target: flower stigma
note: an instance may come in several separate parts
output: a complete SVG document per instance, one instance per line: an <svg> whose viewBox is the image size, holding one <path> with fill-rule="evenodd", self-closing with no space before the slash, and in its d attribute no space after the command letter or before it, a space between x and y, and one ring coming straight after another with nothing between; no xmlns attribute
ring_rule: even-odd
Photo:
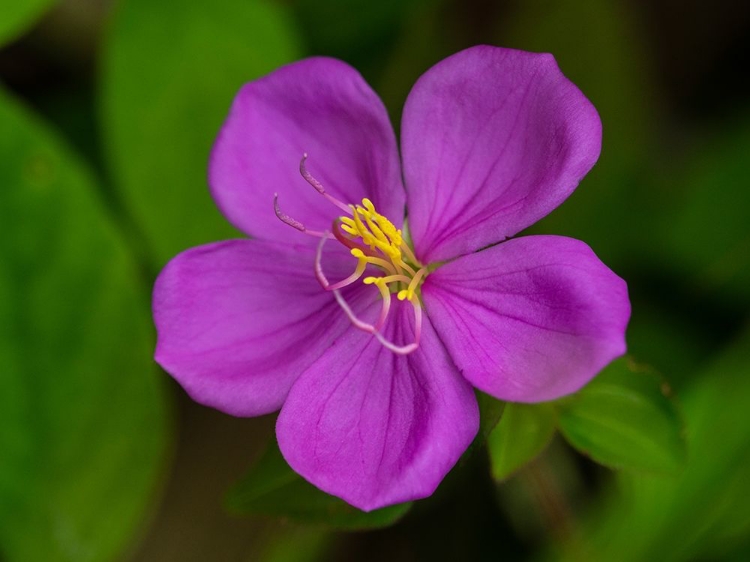
<svg viewBox="0 0 750 562"><path fill-rule="evenodd" d="M300 163L300 173L306 181L331 203L345 213L334 220L330 231L310 230L305 225L282 212L278 203L278 194L274 194L274 210L277 217L286 224L305 234L320 238L316 253L314 269L317 280L325 290L332 291L339 305L354 326L375 336L384 347L397 354L410 354L419 347L422 322L422 313L420 288L430 270L419 262L400 230L386 217L378 212L370 199L364 198L360 204L354 205L343 203L326 192L322 184L307 171L305 164L307 157L305 152ZM382 329L388 317L391 306L392 294L400 301L408 301L413 308L415 321L414 342L400 347L382 336ZM380 314L374 324L359 320L339 290L360 280L366 285L374 285L379 291L382 301ZM323 272L322 253L326 240L335 239L347 248L357 263L351 275L337 282L330 283Z"/></svg>

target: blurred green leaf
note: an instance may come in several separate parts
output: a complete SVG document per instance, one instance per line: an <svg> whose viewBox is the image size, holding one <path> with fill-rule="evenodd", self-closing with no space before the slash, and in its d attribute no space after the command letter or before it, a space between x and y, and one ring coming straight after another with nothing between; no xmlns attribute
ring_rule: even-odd
<svg viewBox="0 0 750 562"><path fill-rule="evenodd" d="M171 0L155 2L148 0L129 0L121 2L116 12L103 59L103 132L111 171L125 205L145 234L156 265L161 265L184 248L237 235L218 211L208 192L206 174L210 150L233 99L242 84L270 71L298 56L297 43L284 11L277 5L255 0L240 2L217 0L206 2Z"/></svg>
<svg viewBox="0 0 750 562"><path fill-rule="evenodd" d="M0 248L0 449L0 555L6 561L110 560L119 552L141 521L153 493L163 456L166 438L162 392L151 357L153 343L146 299L147 290L141 283L125 246L97 199L90 172L56 137L5 94L0 92L0 222L3 226Z"/></svg>
<svg viewBox="0 0 750 562"><path fill-rule="evenodd" d="M683 399L688 426L691 457L687 469L679 479L637 478L625 479L625 484L633 494L635 511L652 527L647 537L653 540L647 547L649 554L644 559L685 560L695 557L699 552L708 557L720 552L750 532L750 511L748 505L750 490L750 435L747 430L750 425L750 335L746 333L744 338L701 375Z"/></svg>
<svg viewBox="0 0 750 562"><path fill-rule="evenodd" d="M478 390L475 390L480 412L480 428L476 439L484 443L501 420L504 414L506 403Z"/></svg>
<svg viewBox="0 0 750 562"><path fill-rule="evenodd" d="M400 519L411 507L411 503L400 504L368 512L364 512L331 495L326 494L302 478L289 467L274 440L250 471L229 493L227 502L230 509L246 514L273 516L304 523L321 525L336 529L370 529L388 526Z"/></svg>
<svg viewBox="0 0 750 562"><path fill-rule="evenodd" d="M750 219L748 213L750 206L750 191L747 187L747 179L750 174L750 117L746 116L721 137L713 138L698 149L682 169L672 174L670 184L673 189L673 215L663 222L663 230L657 235L665 241L664 252L680 269L696 290L703 293L725 293L741 299L745 305L750 304Z"/></svg>
<svg viewBox="0 0 750 562"><path fill-rule="evenodd" d="M518 404L514 403L507 405L502 418L497 426L489 436L488 445L492 474L497 481L504 480L533 459L545 449L552 439L555 433L557 424L557 416L553 405L549 403L533 404Z"/></svg>
<svg viewBox="0 0 750 562"><path fill-rule="evenodd" d="M681 396L686 420L690 457L685 469L676 477L621 472L619 476L619 488L613 491L607 502L590 512L580 533L586 540L588 559L618 562L638 562L644 560L671 562L695 560L718 560L732 553L734 547L746 548L750 524L748 501L750 497L750 410L750 331L709 368L705 370ZM550 551L553 559L582 560L577 548L572 545L555 545Z"/></svg>
<svg viewBox="0 0 750 562"><path fill-rule="evenodd" d="M495 398L475 388L475 393L479 409L480 418L479 429L474 439L461 458L463 462L472 457L477 451L482 450L488 439L491 433L503 417L506 403Z"/></svg>
<svg viewBox="0 0 750 562"><path fill-rule="evenodd" d="M579 392L558 402L560 431L573 446L599 463L612 467L672 473L682 468L686 459L686 449L681 416L674 402L670 397L668 388L659 376L635 367L626 357L615 361Z"/></svg>
<svg viewBox="0 0 750 562"><path fill-rule="evenodd" d="M6 0L0 4L0 46L15 39L30 27L44 12L48 8L56 1L54 0Z"/></svg>
<svg viewBox="0 0 750 562"><path fill-rule="evenodd" d="M323 558L336 536L334 532L306 526L283 527L278 533L272 534L265 548L261 553L256 553L251 559L259 562L318 562L327 558Z"/></svg>

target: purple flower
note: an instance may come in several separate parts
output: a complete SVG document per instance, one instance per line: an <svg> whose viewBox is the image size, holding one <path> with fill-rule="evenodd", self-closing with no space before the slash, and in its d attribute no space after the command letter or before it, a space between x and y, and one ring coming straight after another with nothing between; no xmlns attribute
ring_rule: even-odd
<svg viewBox="0 0 750 562"><path fill-rule="evenodd" d="M199 402L237 416L257 416L278 410L277 435L282 454L295 470L318 487L364 510L429 496L477 434L479 417L473 386L503 400L529 402L550 400L576 391L625 349L624 332L631 312L625 283L602 263L585 243L556 235L509 238L549 213L568 197L599 157L602 127L594 106L561 73L551 56L478 45L439 62L418 80L407 99L402 118L401 160L384 105L356 71L337 59L311 58L282 68L241 88L212 152L209 180L213 196L227 219L253 239L230 240L191 249L175 257L163 270L154 289L154 316L159 335L155 358Z"/></svg>

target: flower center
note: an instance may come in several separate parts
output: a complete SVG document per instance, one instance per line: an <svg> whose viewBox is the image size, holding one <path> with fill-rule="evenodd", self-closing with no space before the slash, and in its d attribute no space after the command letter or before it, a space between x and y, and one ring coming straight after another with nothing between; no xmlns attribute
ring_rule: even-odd
<svg viewBox="0 0 750 562"><path fill-rule="evenodd" d="M350 249L351 255L358 259L358 268L369 264L380 268L385 275L379 276L368 276L363 279L364 284L373 284L392 293L396 293L399 300L412 300L419 297L418 290L426 274L426 270L415 257L413 252L403 238L401 230L397 229L390 220L376 211L372 202L365 198L361 205L351 206L351 217L341 216L334 225L334 236ZM357 247L351 247L359 239L363 243ZM341 236L342 231L355 238Z"/></svg>
<svg viewBox="0 0 750 562"><path fill-rule="evenodd" d="M418 261L402 234L389 219L377 212L373 203L367 198L363 199L361 205L347 205L328 194L320 183L306 170L305 163L308 154L304 154L300 166L301 175L322 195L349 216L341 216L334 220L331 231L308 230L303 224L283 213L278 204L278 195L273 196L276 216L286 224L306 234L320 238L315 261L315 271L316 277L324 289L333 292L338 303L354 326L373 335L388 349L399 354L409 354L418 348L421 331L422 316L419 290L429 270ZM358 319L341 294L340 289L357 281L364 275L369 265L380 270L381 275L369 275L361 279L365 285L376 285L382 298L381 312L376 322L371 324ZM408 301L413 307L415 319L415 342L400 347L384 338L381 332L390 311L392 293L401 301ZM355 270L349 277L331 284L323 273L322 252L325 242L332 237L348 248L352 256L358 260Z"/></svg>

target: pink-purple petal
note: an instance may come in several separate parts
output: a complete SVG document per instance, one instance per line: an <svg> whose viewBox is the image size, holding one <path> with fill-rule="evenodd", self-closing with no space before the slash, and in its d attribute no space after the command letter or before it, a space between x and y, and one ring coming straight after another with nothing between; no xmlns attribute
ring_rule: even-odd
<svg viewBox="0 0 750 562"><path fill-rule="evenodd" d="M422 292L426 310L438 333L463 375L476 387L502 400L525 402L547 401L577 391L611 361L625 352L625 330L631 313L625 282L604 265L585 243L569 238L554 236L529 236L510 240L486 250L460 258L434 271L425 281Z"/></svg>
<svg viewBox="0 0 750 562"><path fill-rule="evenodd" d="M340 334L352 328L330 293L323 290L313 275L313 248L250 240L234 240L194 248L176 256L159 275L153 292L153 313L158 335L155 357L158 363L175 378L196 401L236 416L255 416L279 410L295 379L325 351ZM350 257L331 254L326 256L327 275L337 281L350 273L357 261ZM359 284L347 292L351 305L359 312L378 299Z"/></svg>
<svg viewBox="0 0 750 562"><path fill-rule="evenodd" d="M601 125L597 112L576 86L563 76L552 56L487 46L477 46L458 53L435 65L417 81L406 102L402 122L402 146L410 229L418 256L424 262L441 261L471 252L514 235L549 213L568 197L599 157L601 142Z"/></svg>
<svg viewBox="0 0 750 562"><path fill-rule="evenodd" d="M384 105L357 71L345 63L331 58L316 57L300 61L283 67L265 77L246 84L236 96L229 115L216 141L209 166L209 183L213 197L226 217L239 229L257 238L296 241L298 233L278 220L274 214L273 197L278 192L281 211L316 231L330 229L332 220L343 212L320 195L300 175L299 166L303 153L308 153L307 169L330 194L348 204L358 204L364 196L370 198L381 212L399 224L403 219L405 198L395 135Z"/></svg>
<svg viewBox="0 0 750 562"><path fill-rule="evenodd" d="M282 453L293 469L318 487L366 511L429 496L471 442L478 429L478 407L471 386L461 377L427 320L423 328L421 348L407 356L395 355L366 333L350 330L295 382L278 418L277 435ZM402 345L413 339L413 319L410 305L396 302L385 335Z"/></svg>

